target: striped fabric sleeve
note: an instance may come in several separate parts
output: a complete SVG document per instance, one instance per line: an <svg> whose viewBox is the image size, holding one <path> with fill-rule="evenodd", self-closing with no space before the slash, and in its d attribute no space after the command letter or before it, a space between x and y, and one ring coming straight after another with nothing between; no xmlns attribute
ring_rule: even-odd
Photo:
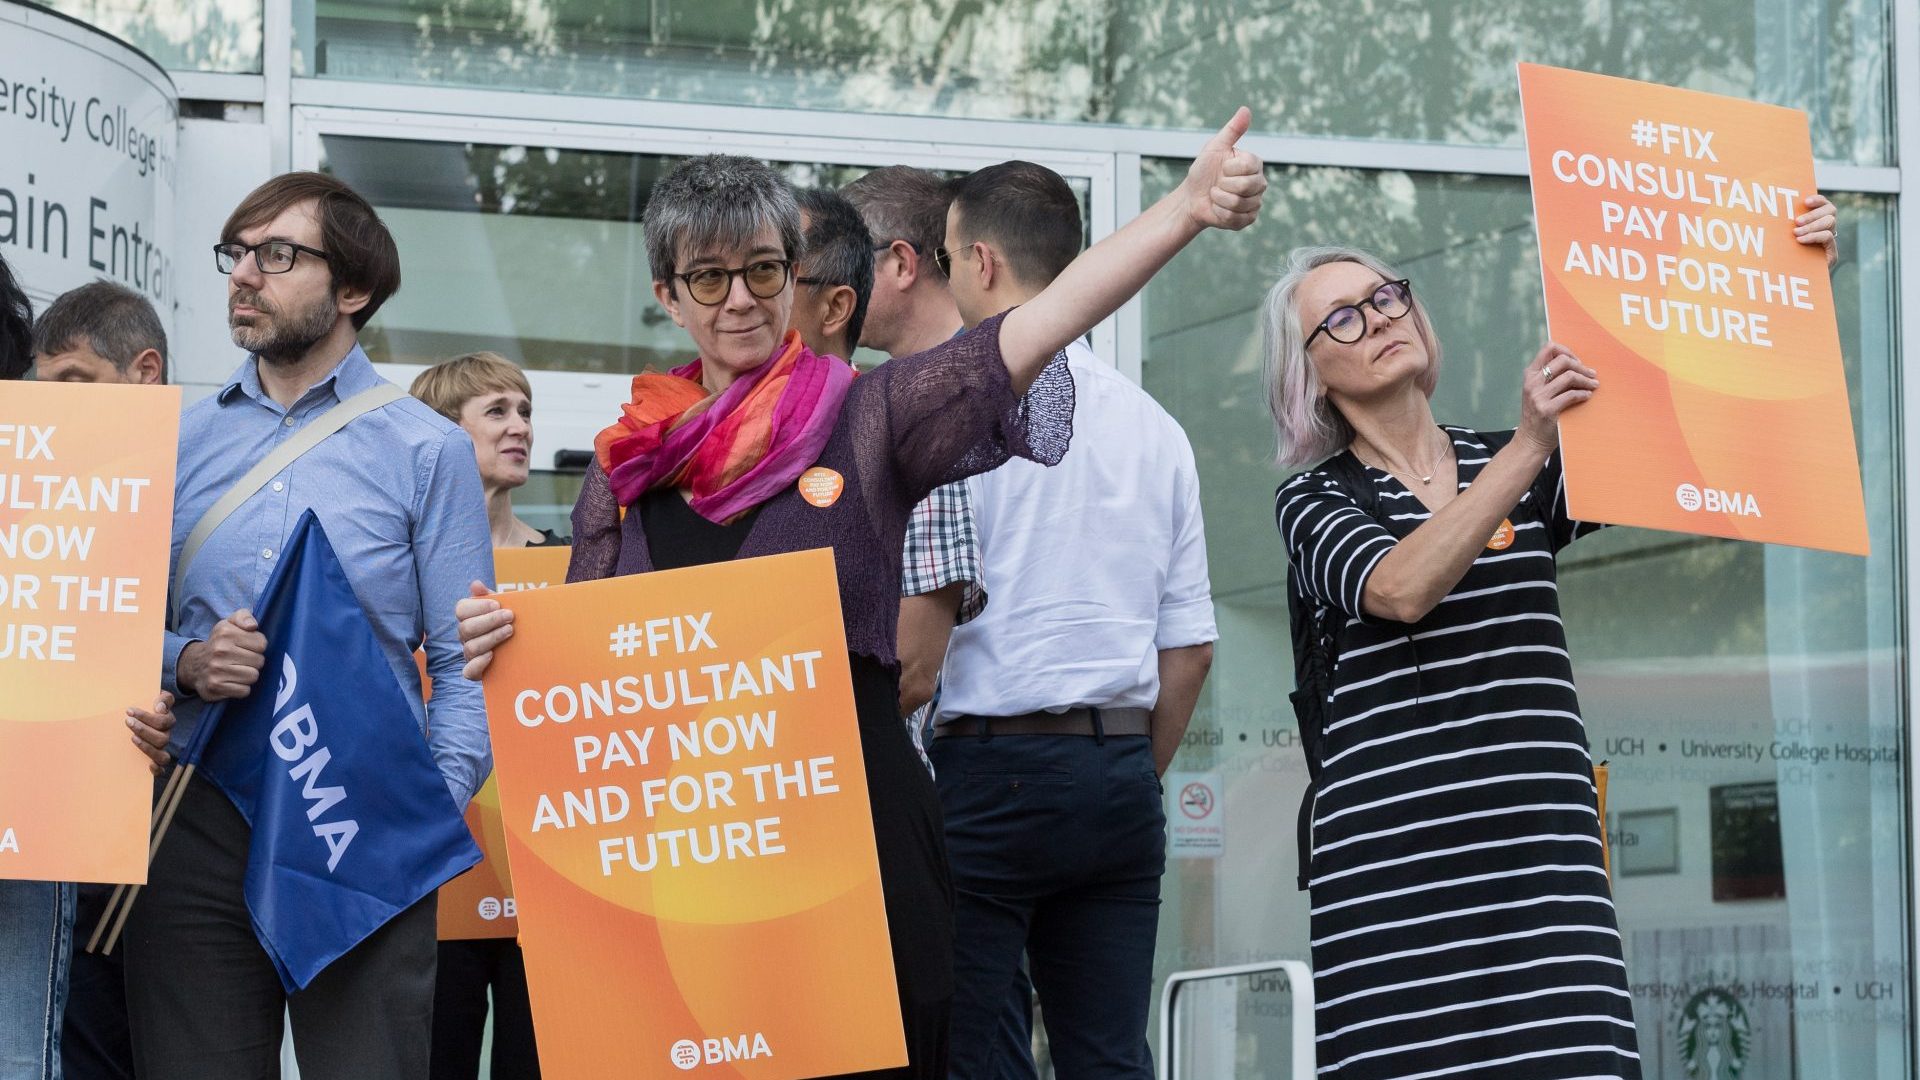
<svg viewBox="0 0 1920 1080"><path fill-rule="evenodd" d="M1288 556L1293 581L1306 597L1344 612L1354 618L1366 619L1362 601L1365 582L1379 562L1397 543L1393 535L1360 508L1357 502L1326 474L1316 470L1300 474L1282 486L1276 497L1276 519Z"/></svg>
<svg viewBox="0 0 1920 1080"><path fill-rule="evenodd" d="M1557 552L1576 540L1608 526L1602 523L1587 522L1571 518L1568 512L1565 478L1560 450L1556 450L1547 460L1537 490L1551 492L1550 515L1550 527L1553 551Z"/></svg>

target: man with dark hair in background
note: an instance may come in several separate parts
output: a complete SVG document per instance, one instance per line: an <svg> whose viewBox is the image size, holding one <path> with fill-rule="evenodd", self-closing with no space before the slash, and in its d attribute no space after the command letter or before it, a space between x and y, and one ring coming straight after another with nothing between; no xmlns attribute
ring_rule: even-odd
<svg viewBox="0 0 1920 1080"><path fill-rule="evenodd" d="M138 292L105 280L98 280L60 295L38 318L33 331L34 378L46 382L159 384L165 381L168 345L164 328L152 304ZM124 950L107 955L85 950L85 933L73 939L67 1009L59 1040L65 1080L132 1080L134 1075L124 985ZM100 920L113 890L112 886L84 882L78 886L74 925L90 929Z"/></svg>
<svg viewBox="0 0 1920 1080"><path fill-rule="evenodd" d="M796 270L796 294L789 326L799 331L806 346L816 354L836 356L851 361L868 314L874 276L874 253L868 228L851 202L835 192L796 188L804 235L804 253Z"/></svg>
<svg viewBox="0 0 1920 1080"><path fill-rule="evenodd" d="M145 296L107 280L98 280L60 295L38 318L33 333L34 377L41 382L66 382L159 384L166 382L167 338L158 314Z"/></svg>
<svg viewBox="0 0 1920 1080"><path fill-rule="evenodd" d="M1181 428L1151 397L1076 340L1064 350L1076 394L1073 446L1056 468L1040 470L1015 462L966 481L996 602L977 619L955 630L943 673L932 751L956 893L956 985L950 1076L968 1080L988 1074L1023 950L1043 1011L1053 1063L1062 1080L1153 1076L1146 1034L1165 847L1165 819L1159 783L1187 726L1209 667L1215 634L1193 453ZM941 256L962 318L970 327L1041 292L1078 254L1083 236L1077 199L1062 177L1039 165L1015 161L982 169L954 183Z"/></svg>
<svg viewBox="0 0 1920 1080"><path fill-rule="evenodd" d="M471 580L492 580L491 540L472 441L457 425L379 378L356 336L401 282L398 249L371 205L337 178L305 171L276 177L247 196L227 220L213 255L228 280L228 320L234 342L251 353L225 385L182 415L174 523L174 617L163 648L163 681L180 699L175 747L190 742L208 702L246 697L261 678L267 644L250 610L303 511L317 513L393 674L410 694L411 715L393 718L421 729L456 806L463 809L492 766L480 686L466 679L452 611ZM285 1014L291 1014L301 1074L308 1080L420 1080L428 1075L436 953L435 896L428 895L325 968L305 989L289 997L252 928L243 890L250 836L247 821L216 787L197 777L188 786L127 926L127 992L137 1071L142 1080L189 1080L276 1075ZM367 408L254 489L182 568L184 541L201 517L264 457L336 409ZM423 708L413 650L423 641L435 693Z"/></svg>

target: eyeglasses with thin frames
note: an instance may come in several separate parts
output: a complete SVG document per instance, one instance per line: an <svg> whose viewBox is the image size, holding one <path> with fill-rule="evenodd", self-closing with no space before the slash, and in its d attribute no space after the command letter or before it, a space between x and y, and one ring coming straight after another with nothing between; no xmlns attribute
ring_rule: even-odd
<svg viewBox="0 0 1920 1080"><path fill-rule="evenodd" d="M772 299L784 289L792 271L792 261L783 259L765 259L730 269L707 268L673 276L686 284L690 296L703 306L716 306L722 303L730 291L734 277L743 278L750 293L759 299Z"/></svg>
<svg viewBox="0 0 1920 1080"><path fill-rule="evenodd" d="M282 274L292 270L301 252L325 261L329 259L328 254L321 250L285 240L270 240L252 245L231 242L216 244L213 248L216 258L216 266L220 273L230 275L236 271L243 260L251 253L260 272L264 274Z"/></svg>
<svg viewBox="0 0 1920 1080"><path fill-rule="evenodd" d="M1355 304L1339 306L1326 317L1302 345L1303 351L1323 332L1340 344L1352 344L1359 341L1367 333L1367 322L1363 308L1369 305L1390 320L1398 320L1411 310L1411 291L1409 278L1382 283L1371 295Z"/></svg>

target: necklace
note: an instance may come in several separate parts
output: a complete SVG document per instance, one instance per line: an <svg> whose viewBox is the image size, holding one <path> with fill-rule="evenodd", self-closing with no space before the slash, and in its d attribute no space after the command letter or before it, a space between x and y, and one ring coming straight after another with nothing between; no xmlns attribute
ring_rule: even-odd
<svg viewBox="0 0 1920 1080"><path fill-rule="evenodd" d="M1426 475L1421 475L1409 469L1397 469L1392 466L1387 456L1369 442L1369 450L1376 454L1382 462L1384 470L1394 475L1409 479L1416 479L1424 486L1430 486L1433 478L1437 473L1438 464L1444 460L1447 448L1443 447L1436 459L1434 467L1430 469Z"/></svg>

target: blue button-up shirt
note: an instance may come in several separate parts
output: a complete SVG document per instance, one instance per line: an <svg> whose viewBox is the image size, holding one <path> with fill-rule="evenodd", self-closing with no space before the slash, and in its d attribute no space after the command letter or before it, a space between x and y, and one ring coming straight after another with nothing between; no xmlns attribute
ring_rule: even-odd
<svg viewBox="0 0 1920 1080"><path fill-rule="evenodd" d="M471 580L494 581L490 531L472 443L463 430L410 396L363 415L313 448L259 489L208 538L185 577L177 622L165 637L163 686L178 695L175 750L192 738L205 704L179 692L178 659L185 645L205 638L220 619L255 605L302 511L314 509L334 547L396 678L410 693L415 714L457 805L464 807L492 767L481 687L461 677L463 662L453 610ZM330 373L286 409L265 393L252 357L217 394L186 409L181 421L170 578L188 533L209 507L260 459L335 404L383 381L357 345ZM423 640L435 694L425 706L413 653Z"/></svg>

